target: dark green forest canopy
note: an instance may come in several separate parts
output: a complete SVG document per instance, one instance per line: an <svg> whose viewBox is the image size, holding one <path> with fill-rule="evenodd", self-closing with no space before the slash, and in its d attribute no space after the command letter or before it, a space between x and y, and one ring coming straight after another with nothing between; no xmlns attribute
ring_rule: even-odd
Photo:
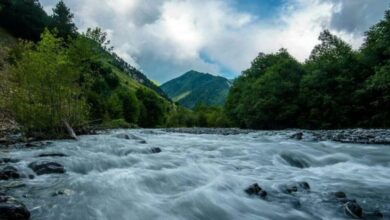
<svg viewBox="0 0 390 220"><path fill-rule="evenodd" d="M323 31L318 39L322 42L314 48L308 60L304 63L300 63L290 56L287 51L283 49L274 54L260 54L252 63L251 67L235 80L225 105L225 111L235 124L241 127L264 129L289 128L293 127L317 129L326 128L381 127L390 127L390 11L386 11L384 19L372 27L366 34L366 39L361 49L357 51L353 50L351 46L336 36L332 35L328 30Z"/></svg>

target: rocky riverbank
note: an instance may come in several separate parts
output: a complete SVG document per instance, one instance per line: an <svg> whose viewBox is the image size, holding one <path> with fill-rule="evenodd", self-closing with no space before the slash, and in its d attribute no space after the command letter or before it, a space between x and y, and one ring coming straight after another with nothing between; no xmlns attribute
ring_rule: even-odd
<svg viewBox="0 0 390 220"><path fill-rule="evenodd" d="M390 129L347 129L345 130L305 130L294 132L290 135L291 138L299 140L310 141L332 141L344 143L363 144L377 144L390 145Z"/></svg>

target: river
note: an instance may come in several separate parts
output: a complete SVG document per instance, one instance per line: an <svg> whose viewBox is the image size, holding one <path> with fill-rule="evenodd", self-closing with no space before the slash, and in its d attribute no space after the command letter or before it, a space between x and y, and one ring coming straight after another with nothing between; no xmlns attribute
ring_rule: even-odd
<svg viewBox="0 0 390 220"><path fill-rule="evenodd" d="M293 131L264 131L239 133L234 135L179 133L156 129L150 130L140 129L138 130L117 130L97 135L84 136L78 141L65 140L52 142L46 146L34 148L22 148L3 151L9 157L20 159L14 166L27 176L35 173L26 166L31 162L42 160L56 161L65 167L67 173L36 176L32 179L21 179L25 186L11 189L7 192L25 204L31 212L31 219L36 220L170 220L188 219L193 220L209 219L216 220L299 219L352 219L344 213L343 206L332 197L332 192L343 191L350 198L356 200L367 214L379 209L385 215L383 219L389 219L386 213L390 213L390 145L355 144L326 141L297 140L289 138ZM310 191L300 191L290 194L283 192L284 186L305 180L310 186ZM269 195L264 199L246 194L244 190L253 183L258 183ZM69 156L40 158L36 156L43 153L62 153ZM124 138L122 134L131 134L130 138ZM155 151L159 147L161 152Z"/></svg>

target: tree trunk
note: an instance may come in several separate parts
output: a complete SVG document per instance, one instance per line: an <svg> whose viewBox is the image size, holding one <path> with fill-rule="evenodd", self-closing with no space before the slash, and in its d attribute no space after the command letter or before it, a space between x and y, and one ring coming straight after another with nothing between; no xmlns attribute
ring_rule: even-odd
<svg viewBox="0 0 390 220"><path fill-rule="evenodd" d="M67 121L63 120L62 120L68 133L71 138L75 140L79 140L79 139L73 129L69 124Z"/></svg>

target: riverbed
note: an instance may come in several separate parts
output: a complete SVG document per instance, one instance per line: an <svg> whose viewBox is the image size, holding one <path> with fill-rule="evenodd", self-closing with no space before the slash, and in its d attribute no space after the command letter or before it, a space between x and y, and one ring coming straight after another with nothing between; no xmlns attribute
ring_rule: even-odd
<svg viewBox="0 0 390 220"><path fill-rule="evenodd" d="M134 130L115 130L96 135L82 136L79 141L66 140L49 142L43 146L13 148L1 151L3 156L21 160L13 165L24 176L35 177L8 181L0 181L0 187L14 182L25 184L21 186L7 189L7 193L25 204L30 211L32 220L144 220L157 219L161 220L202 219L222 220L293 219L352 219L344 212L344 206L332 196L334 192L344 192L348 198L354 199L363 209L364 213L381 212L385 217L376 219L389 219L390 205L390 146L385 144L359 144L335 142L330 140L293 139L294 131L248 131L229 133L216 133L210 132L192 133L176 132L160 129L138 129ZM37 175L27 167L29 163L40 160L54 161L64 166L66 173L62 174ZM268 194L265 199L245 193L245 188L256 183ZM286 186L299 182L307 182L311 189L289 193L285 192ZM53 153L66 155L62 157L55 156L39 157L37 155Z"/></svg>

